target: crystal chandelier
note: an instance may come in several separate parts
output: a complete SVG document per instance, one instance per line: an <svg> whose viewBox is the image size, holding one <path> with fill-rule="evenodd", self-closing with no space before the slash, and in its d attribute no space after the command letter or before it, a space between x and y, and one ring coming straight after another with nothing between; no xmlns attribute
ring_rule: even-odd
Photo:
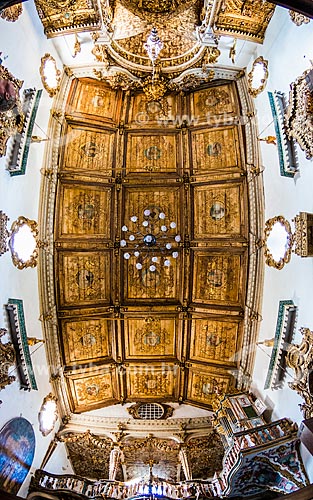
<svg viewBox="0 0 313 500"><path fill-rule="evenodd" d="M165 213L153 207L145 209L141 219L135 215L131 216L129 226L124 225L122 228L123 237L120 241L120 247L126 251L123 255L125 260L136 258L136 268L139 270L146 268L151 272L155 272L159 266L171 267L171 259L177 259L179 255L178 247L182 237L176 232L176 223L173 221L167 221Z"/></svg>

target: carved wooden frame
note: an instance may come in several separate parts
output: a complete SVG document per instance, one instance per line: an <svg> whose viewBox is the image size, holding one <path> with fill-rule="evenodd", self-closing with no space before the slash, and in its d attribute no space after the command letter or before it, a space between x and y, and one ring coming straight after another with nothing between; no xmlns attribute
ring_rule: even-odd
<svg viewBox="0 0 313 500"><path fill-rule="evenodd" d="M28 267L36 267L38 258L38 250L37 246L38 240L38 225L36 221L27 218L23 216L19 216L17 220L12 223L10 237L9 242L9 246L13 263L17 268L21 270ZM14 237L24 225L27 225L30 229L33 236L36 242L36 246L32 253L26 261L22 260L14 249L14 245L13 241Z"/></svg>
<svg viewBox="0 0 313 500"><path fill-rule="evenodd" d="M294 237L292 233L290 224L283 216L279 215L272 218L266 221L265 225L264 234L264 241L263 239L264 247L264 252L265 260L266 264L279 270L283 268L285 264L289 262L291 257L291 253ZM275 260L270 250L267 246L267 241L273 228L276 223L279 223L286 228L285 229L288 234L287 239L288 248L287 248L283 257L278 261Z"/></svg>
<svg viewBox="0 0 313 500"><path fill-rule="evenodd" d="M54 57L47 53L41 58L41 64L39 69L42 82L45 89L48 93L50 97L53 97L58 91L60 87L61 75L61 71L57 69L56 62L54 58ZM57 86L56 87L52 87L48 84L46 75L45 74L45 68L48 61L50 61L54 64L55 76L57 82Z"/></svg>
<svg viewBox="0 0 313 500"><path fill-rule="evenodd" d="M261 56L258 56L253 63L251 70L248 74L247 76L248 80L248 90L249 94L253 97L255 97L259 94L265 89L267 83L268 75L269 77L268 66L268 61L266 60ZM261 80L259 87L252 87L253 76L255 69L258 64L262 64L264 72L264 76Z"/></svg>
<svg viewBox="0 0 313 500"><path fill-rule="evenodd" d="M58 418L58 416L57 407L55 406L53 423L52 423L50 428L45 428L43 424L43 412L45 411L45 407L48 402L52 401L56 402L57 398L51 393L49 393L44 399L41 406L40 410L38 414L39 428L40 431L43 436L47 436L50 432L51 433Z"/></svg>

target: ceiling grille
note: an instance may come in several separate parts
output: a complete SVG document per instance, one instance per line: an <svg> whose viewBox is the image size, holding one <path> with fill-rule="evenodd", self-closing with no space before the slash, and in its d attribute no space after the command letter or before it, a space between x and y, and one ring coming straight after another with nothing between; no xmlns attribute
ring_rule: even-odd
<svg viewBox="0 0 313 500"><path fill-rule="evenodd" d="M155 403L146 403L141 405L140 405L137 410L138 415L141 419L152 420L158 419L162 418L164 414L164 410L162 406L162 405Z"/></svg>

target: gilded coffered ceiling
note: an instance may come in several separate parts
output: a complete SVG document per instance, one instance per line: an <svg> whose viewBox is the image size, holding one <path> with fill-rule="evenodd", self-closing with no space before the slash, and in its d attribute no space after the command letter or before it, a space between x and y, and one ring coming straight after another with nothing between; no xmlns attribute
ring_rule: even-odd
<svg viewBox="0 0 313 500"><path fill-rule="evenodd" d="M41 196L39 269L41 292L41 316L53 386L62 423L59 439L65 442L75 473L92 478L106 477L120 481L131 481L151 474L170 482L207 478L222 467L223 447L219 438L213 433L209 417L217 395L249 387L254 360L254 347L258 331L263 263L256 245L263 226L263 195L253 106L243 70L218 65L219 49L218 28L225 33L236 25L231 18L232 12L241 26L240 37L261 41L269 19L268 4L256 2L253 15L248 23L248 2L244 2L240 14L238 2L163 2L124 0L88 4L65 1L61 12L52 4L37 0L36 5L47 35L57 41L59 36L76 33L75 44L84 43L83 32L88 30L91 63L65 69L51 114ZM144 46L153 25L157 28L163 47L153 70ZM160 403L166 406L162 420L140 420L139 403ZM195 418L180 418L179 410L188 407Z"/></svg>
<svg viewBox="0 0 313 500"><path fill-rule="evenodd" d="M56 198L54 221L54 275L47 284L55 282L56 309L42 316L47 328L53 327L50 350L55 368L53 378L59 386L67 412L79 413L119 403L145 401L186 403L210 410L215 396L247 383L253 357L247 350L253 336L247 306L247 285L252 291L256 280L248 280L249 244L248 229L253 223L248 206L249 189L247 159L253 161L253 151L246 149L244 129L237 119L242 110L236 83L224 81L187 94L169 93L161 101L150 102L143 92L126 93L94 80L72 78L60 128L60 115L55 116L61 146L56 166L57 177L48 169L46 176ZM149 247L143 238L148 219L152 225L149 231L157 240ZM178 121L181 116L194 116L193 122ZM134 216L142 226L136 233ZM138 249L143 253L136 257Z"/></svg>

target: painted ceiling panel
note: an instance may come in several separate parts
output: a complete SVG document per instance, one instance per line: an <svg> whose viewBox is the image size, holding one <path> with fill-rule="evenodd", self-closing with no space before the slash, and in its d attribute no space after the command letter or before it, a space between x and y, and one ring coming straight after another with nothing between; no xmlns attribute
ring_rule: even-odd
<svg viewBox="0 0 313 500"><path fill-rule="evenodd" d="M243 137L239 126L222 125L229 115L240 113L235 83L216 85L184 96L173 93L157 102L148 102L143 93L127 93L121 100L121 94L89 79L73 80L67 106L71 113L62 132L63 153L61 157L55 219L55 286L58 303L59 329L59 347L62 355L70 408L79 412L120 402L157 401L186 402L209 409L215 394L233 388L239 363L236 352L241 349L247 274L248 199L242 159L245 155ZM196 114L194 121L182 120L178 127L176 118L186 116L189 108ZM147 127L139 127L135 120L141 112L147 117ZM164 123L164 112L170 117L171 109L177 116ZM213 111L219 119L218 127L212 126ZM200 123L209 110L211 114L208 123ZM151 246L146 243L145 235L153 235ZM115 125L122 115L126 122ZM105 109L98 114L100 100ZM93 99L84 102L90 91Z"/></svg>

